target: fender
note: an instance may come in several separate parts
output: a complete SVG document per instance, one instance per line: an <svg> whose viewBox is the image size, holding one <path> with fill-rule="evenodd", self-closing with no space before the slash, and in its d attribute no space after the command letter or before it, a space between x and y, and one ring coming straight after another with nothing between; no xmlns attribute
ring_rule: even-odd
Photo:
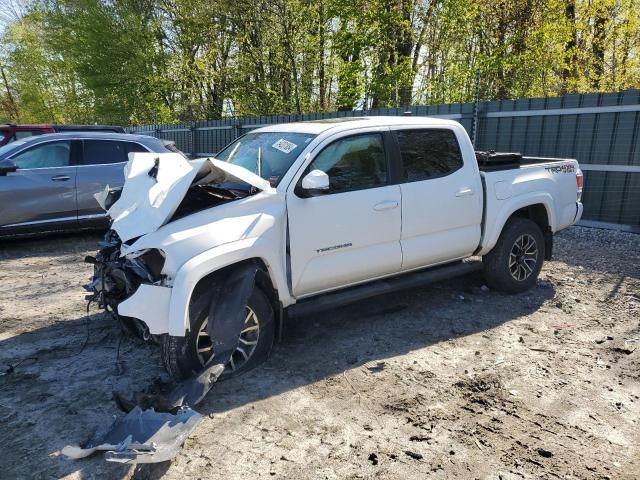
<svg viewBox="0 0 640 480"><path fill-rule="evenodd" d="M492 215L489 211L487 217L493 216L495 220L485 225L486 232L482 247L478 255L485 255L494 247L508 219L518 210L522 208L537 204L542 204L545 208L551 230L555 232L557 223L554 206L554 200L550 193L544 192L530 192L511 198L505 202L501 202L499 211Z"/></svg>
<svg viewBox="0 0 640 480"><path fill-rule="evenodd" d="M269 249L267 244L259 238L248 238L233 242L224 244L206 251L194 257L188 261L178 270L174 282L169 307L168 334L174 336L184 336L189 327L189 317L188 312L190 299L193 291L198 282L207 275L230 265L254 258L259 258L266 264L272 283L279 293L280 300L284 306L294 303L294 299L290 295L288 286L282 272L285 272L284 261L273 248Z"/></svg>

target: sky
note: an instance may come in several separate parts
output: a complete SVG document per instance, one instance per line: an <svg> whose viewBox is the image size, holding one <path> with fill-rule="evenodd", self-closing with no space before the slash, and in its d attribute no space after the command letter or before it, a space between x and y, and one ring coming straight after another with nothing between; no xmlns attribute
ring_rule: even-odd
<svg viewBox="0 0 640 480"><path fill-rule="evenodd" d="M0 0L0 36L4 31L6 25L14 21L18 20L26 9L27 5L27 0Z"/></svg>

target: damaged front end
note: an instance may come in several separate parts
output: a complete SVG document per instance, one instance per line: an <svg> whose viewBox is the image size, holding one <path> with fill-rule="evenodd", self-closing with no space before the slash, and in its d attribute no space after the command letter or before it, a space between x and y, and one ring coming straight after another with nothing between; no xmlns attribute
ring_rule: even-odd
<svg viewBox="0 0 640 480"><path fill-rule="evenodd" d="M216 243L190 242L189 236L206 232L205 223L190 229L184 218L224 204L237 201L260 192L275 193L269 182L241 167L213 159L200 159L189 162L179 155L171 153L159 154L142 152L130 154L130 159L124 170L126 180L121 190L108 188L94 196L111 218L111 227L100 244L100 249L95 257L87 257L86 261L94 265L94 276L85 288L90 292L88 299L112 314L126 330L139 335L146 340L165 333L181 336L184 332L171 332L168 327L169 304L172 288L170 277L175 277L177 269L188 257L184 254L187 248L212 248ZM184 230L167 233L173 246L183 239L185 247L172 250L162 247L167 239L158 234L163 227L179 221L186 225Z"/></svg>
<svg viewBox="0 0 640 480"><path fill-rule="evenodd" d="M145 340L149 340L152 336L147 325L143 322L134 318L121 316L118 312L118 305L131 296L142 284L159 285L163 283L164 278L161 272L165 261L164 253L157 249L149 249L124 256L121 253L122 243L117 233L113 230L109 230L105 235L104 239L99 243L100 249L95 257L86 257L85 262L95 265L92 280L84 287L90 293L87 297L89 304L95 303L116 318L121 325L126 331L140 336Z"/></svg>
<svg viewBox="0 0 640 480"><path fill-rule="evenodd" d="M125 330L164 345L162 350L166 366L176 364L186 355L187 348L172 348L177 338L186 339L185 317L170 322L173 299L184 300L180 287L191 284L178 274L196 255L244 236L254 227L256 215L239 214L233 229L222 223L229 217L222 208L218 213L206 213L210 208L236 201L242 206L242 199L262 193L265 197L277 194L269 182L241 167L212 159L205 159L189 162L172 154L134 153L125 169L126 182L121 190L108 189L94 196L111 217L111 229L105 234L96 257L86 257L85 261L94 265L93 277L87 285L89 305L94 303L111 314ZM150 388L129 396L113 391L115 404L127 414L114 422L106 433L98 435L82 446L67 446L61 452L69 458L80 459L99 451L106 451L105 460L126 463L151 463L167 461L174 457L202 416L192 409L201 402L229 364L233 365L232 355L240 349L245 358L247 353L238 347L241 341L246 345L257 344L260 337L269 348L273 337L272 316L266 313L262 324L250 308L256 324L247 325L247 308L259 275L256 264L246 262L225 271L224 281L210 284L211 290L205 298L210 307L199 310L218 320L201 323L201 330L191 329L197 337L209 336L208 351L213 351L206 360L192 365L173 379L182 380L166 392ZM175 362L167 361L164 354L176 351ZM270 311L266 297L256 305ZM255 332L249 340L241 336L244 331Z"/></svg>

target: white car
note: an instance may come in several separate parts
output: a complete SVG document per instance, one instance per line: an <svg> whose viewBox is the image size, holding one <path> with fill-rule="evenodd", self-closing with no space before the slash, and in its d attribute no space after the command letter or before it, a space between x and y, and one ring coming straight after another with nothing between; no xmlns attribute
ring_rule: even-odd
<svg viewBox="0 0 640 480"><path fill-rule="evenodd" d="M230 373L246 370L266 357L285 316L349 303L362 298L483 269L489 285L504 292L520 292L534 286L544 260L551 257L554 233L577 222L581 216L582 175L575 160L530 158L514 154L477 154L465 130L458 122L424 117L371 117L338 119L275 125L255 130L232 143L213 159L188 161L176 154L133 153L125 169L126 181L120 196L97 195L113 222L95 262L95 275L88 287L101 306L116 313L124 325L161 342L165 365L175 378L185 378L213 361L226 364ZM483 261L462 261L473 256L481 256Z"/></svg>

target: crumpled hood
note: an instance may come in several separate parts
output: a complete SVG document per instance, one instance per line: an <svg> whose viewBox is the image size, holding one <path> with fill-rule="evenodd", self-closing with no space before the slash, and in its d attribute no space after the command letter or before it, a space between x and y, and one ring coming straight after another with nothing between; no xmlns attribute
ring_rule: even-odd
<svg viewBox="0 0 640 480"><path fill-rule="evenodd" d="M236 182L244 182L266 193L276 193L268 181L242 167L211 158L189 161L177 153L131 153L124 169L125 181L120 197L106 212L113 220L112 227L123 242L155 231L169 221L192 185L219 184L229 181ZM94 196L103 205L106 194L101 192Z"/></svg>

